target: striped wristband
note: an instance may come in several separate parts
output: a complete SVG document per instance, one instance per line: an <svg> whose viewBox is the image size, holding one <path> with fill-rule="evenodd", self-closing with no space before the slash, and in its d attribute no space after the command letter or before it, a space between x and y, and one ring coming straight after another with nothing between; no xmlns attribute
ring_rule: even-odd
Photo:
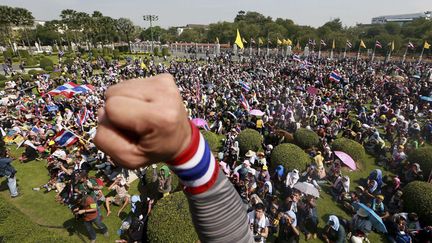
<svg viewBox="0 0 432 243"><path fill-rule="evenodd" d="M218 176L219 167L211 151L210 147L198 129L190 122L192 131L191 141L188 147L175 159L169 162L170 168L179 178L181 182L185 187L185 191L192 194L199 194L204 192L211 188L215 182Z"/></svg>

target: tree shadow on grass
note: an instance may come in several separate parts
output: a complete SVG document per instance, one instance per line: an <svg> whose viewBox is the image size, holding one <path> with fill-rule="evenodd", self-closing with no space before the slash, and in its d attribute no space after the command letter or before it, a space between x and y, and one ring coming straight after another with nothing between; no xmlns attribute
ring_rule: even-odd
<svg viewBox="0 0 432 243"><path fill-rule="evenodd" d="M0 191L5 191L9 189L7 183L7 178L5 177L1 177L2 180L0 184Z"/></svg>
<svg viewBox="0 0 432 243"><path fill-rule="evenodd" d="M63 227L68 231L70 237L71 236L75 234L79 237L82 242L87 242L88 236L87 232L83 224L75 219L76 218L71 218L63 223Z"/></svg>

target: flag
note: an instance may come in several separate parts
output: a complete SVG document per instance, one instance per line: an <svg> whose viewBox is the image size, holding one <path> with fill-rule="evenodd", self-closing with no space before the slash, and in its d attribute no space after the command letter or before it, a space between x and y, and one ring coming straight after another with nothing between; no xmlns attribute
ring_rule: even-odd
<svg viewBox="0 0 432 243"><path fill-rule="evenodd" d="M220 38L216 37L216 44L219 44L219 39Z"/></svg>
<svg viewBox="0 0 432 243"><path fill-rule="evenodd" d="M148 71L148 69L145 63L143 62L145 61L141 61L140 66L140 68L144 70L144 69Z"/></svg>
<svg viewBox="0 0 432 243"><path fill-rule="evenodd" d="M301 59L299 55L293 55L293 57L292 57L294 61L301 62Z"/></svg>
<svg viewBox="0 0 432 243"><path fill-rule="evenodd" d="M249 104L247 100L243 94L244 93L241 93L240 100L240 102L244 109L248 111L250 110L250 108Z"/></svg>
<svg viewBox="0 0 432 243"><path fill-rule="evenodd" d="M31 130L30 129L30 134L33 135L37 136L39 134L40 130L37 126L33 126Z"/></svg>
<svg viewBox="0 0 432 243"><path fill-rule="evenodd" d="M383 48L382 47L381 43L377 40L376 39L375 47L379 48Z"/></svg>
<svg viewBox="0 0 432 243"><path fill-rule="evenodd" d="M259 45L263 45L264 44L262 39L260 38L258 38L258 43Z"/></svg>
<svg viewBox="0 0 432 243"><path fill-rule="evenodd" d="M333 38L332 49L335 49L335 40Z"/></svg>
<svg viewBox="0 0 432 243"><path fill-rule="evenodd" d="M243 38L242 37L242 42L246 44L249 43Z"/></svg>
<svg viewBox="0 0 432 243"><path fill-rule="evenodd" d="M250 40L252 44L256 44L255 40L252 38Z"/></svg>
<svg viewBox="0 0 432 243"><path fill-rule="evenodd" d="M320 45L324 46L328 46L327 45L324 40L321 40L320 43Z"/></svg>
<svg viewBox="0 0 432 243"><path fill-rule="evenodd" d="M352 48L352 44L348 39L346 42L346 46L349 48Z"/></svg>
<svg viewBox="0 0 432 243"><path fill-rule="evenodd" d="M360 42L360 47L367 49L365 48L367 48L364 42L363 41L362 39Z"/></svg>
<svg viewBox="0 0 432 243"><path fill-rule="evenodd" d="M340 82L341 78L342 78L339 73L338 71L332 71L329 77L329 79L336 82Z"/></svg>
<svg viewBox="0 0 432 243"><path fill-rule="evenodd" d="M241 36L239 31L237 28L237 34L236 38L235 43L240 49L244 49L244 48Z"/></svg>
<svg viewBox="0 0 432 243"><path fill-rule="evenodd" d="M13 142L15 142L19 148L22 144L23 144L25 140L23 136L19 135L18 135L14 138Z"/></svg>
<svg viewBox="0 0 432 243"><path fill-rule="evenodd" d="M413 49L416 47L409 41L408 45L407 46L408 48Z"/></svg>
<svg viewBox="0 0 432 243"><path fill-rule="evenodd" d="M56 88L56 89L49 91L48 94L53 96L62 95L68 98L71 98L73 95L78 94L90 92L94 90L94 88L93 86L88 84L84 85L78 85L72 82L70 82Z"/></svg>
<svg viewBox="0 0 432 243"><path fill-rule="evenodd" d="M239 80L239 84L242 88L244 90L247 92L249 92L251 88L250 87L247 83L241 80Z"/></svg>
<svg viewBox="0 0 432 243"><path fill-rule="evenodd" d="M76 119L76 122L78 126L83 126L84 123L88 120L89 116L89 112L87 108L86 107L82 107L84 108L82 109L78 112L78 115Z"/></svg>
<svg viewBox="0 0 432 243"><path fill-rule="evenodd" d="M425 49L429 49L431 45L426 41L425 41L423 49L424 48Z"/></svg>
<svg viewBox="0 0 432 243"><path fill-rule="evenodd" d="M278 37L277 40L277 45L282 45L283 43Z"/></svg>
<svg viewBox="0 0 432 243"><path fill-rule="evenodd" d="M78 141L78 137L70 131L63 129L59 133L58 132L54 138L54 141L58 144L63 147L66 147L71 145Z"/></svg>
<svg viewBox="0 0 432 243"><path fill-rule="evenodd" d="M287 40L286 38L286 45L291 46L292 45L292 41L288 38Z"/></svg>
<svg viewBox="0 0 432 243"><path fill-rule="evenodd" d="M394 49L394 41L392 41L388 43L388 47L389 46L391 51L395 50Z"/></svg>

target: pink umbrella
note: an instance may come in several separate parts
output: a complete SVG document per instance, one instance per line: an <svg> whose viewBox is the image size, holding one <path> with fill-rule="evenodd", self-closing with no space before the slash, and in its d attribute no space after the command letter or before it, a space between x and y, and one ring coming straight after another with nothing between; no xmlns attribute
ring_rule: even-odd
<svg viewBox="0 0 432 243"><path fill-rule="evenodd" d="M203 128L208 127L208 123L206 122L207 121L201 118L195 118L191 120L193 124L197 126L197 127L201 127Z"/></svg>
<svg viewBox="0 0 432 243"><path fill-rule="evenodd" d="M318 91L317 88L316 88L312 86L310 86L309 88L308 86L307 92L312 95L316 95Z"/></svg>
<svg viewBox="0 0 432 243"><path fill-rule="evenodd" d="M334 151L335 155L348 167L353 170L356 170L356 164L354 160L347 154L345 152L339 151Z"/></svg>
<svg viewBox="0 0 432 243"><path fill-rule="evenodd" d="M263 116L264 114L265 113L259 110L255 109L253 110L251 110L250 113L251 115L258 116Z"/></svg>

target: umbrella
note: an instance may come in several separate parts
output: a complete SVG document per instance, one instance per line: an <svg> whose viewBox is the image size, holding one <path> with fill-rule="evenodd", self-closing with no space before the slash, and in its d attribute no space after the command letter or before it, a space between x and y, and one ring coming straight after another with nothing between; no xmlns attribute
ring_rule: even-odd
<svg viewBox="0 0 432 243"><path fill-rule="evenodd" d="M420 96L420 100L421 99L425 101L432 102L432 97L426 96Z"/></svg>
<svg viewBox="0 0 432 243"><path fill-rule="evenodd" d="M251 115L258 116L263 116L264 114L264 112L256 109L252 110L250 112Z"/></svg>
<svg viewBox="0 0 432 243"><path fill-rule="evenodd" d="M347 154L341 151L334 151L335 155L347 166L351 169L354 170L356 170L356 164L354 160Z"/></svg>
<svg viewBox="0 0 432 243"><path fill-rule="evenodd" d="M208 125L206 121L204 119L200 118L195 118L191 120L193 124L197 126L197 127L201 127L203 128L208 127Z"/></svg>
<svg viewBox="0 0 432 243"><path fill-rule="evenodd" d="M310 86L309 88L308 86L307 92L311 95L315 96L317 94L318 90L317 88Z"/></svg>
<svg viewBox="0 0 432 243"><path fill-rule="evenodd" d="M299 182L295 184L293 188L294 188L305 194L310 195L311 195L317 198L320 196L319 193L318 189L316 188L315 187L313 184L304 182Z"/></svg>
<svg viewBox="0 0 432 243"><path fill-rule="evenodd" d="M373 210L362 203L355 203L354 206L355 210L362 208L369 214L369 219L371 222L373 227L378 231L385 233L387 233L387 231L386 227L383 222L380 216L377 215Z"/></svg>
<svg viewBox="0 0 432 243"><path fill-rule="evenodd" d="M236 121L238 119L235 114L234 114L230 111L227 112L227 114L231 115Z"/></svg>

